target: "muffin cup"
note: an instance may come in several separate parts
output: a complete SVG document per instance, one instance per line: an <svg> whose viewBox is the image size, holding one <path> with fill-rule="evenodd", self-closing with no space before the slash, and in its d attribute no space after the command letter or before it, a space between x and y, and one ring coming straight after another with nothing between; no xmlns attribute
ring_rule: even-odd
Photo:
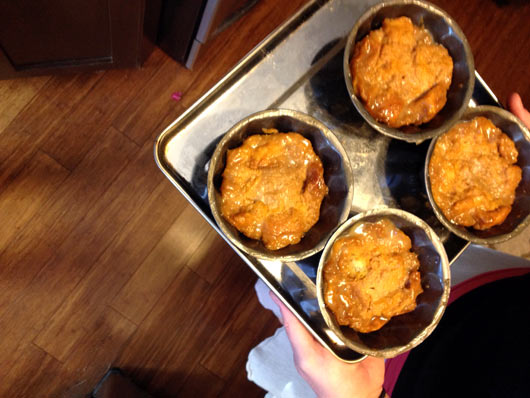
<svg viewBox="0 0 530 398"><path fill-rule="evenodd" d="M450 272L448 258L442 243L437 235L423 220L403 210L388 208L381 208L361 213L349 219L336 230L327 243L322 254L317 271L317 295L320 309L327 325L348 347L357 352L367 355L378 357L391 358L411 349L426 339L435 328L440 320L447 305L450 289ZM389 219L411 239L413 252L417 253L420 264L421 284L424 291L417 298L417 307L411 312L393 317L379 330L368 333L358 332L347 326L339 326L331 310L325 305L324 294L323 268L331 252L331 248L337 239L345 234L351 227L360 222L374 222L385 218Z"/></svg>
<svg viewBox="0 0 530 398"><path fill-rule="evenodd" d="M335 228L348 217L352 203L353 193L353 175L348 157L338 138L323 124L311 116L296 111L283 109L274 109L256 113L244 119L231 128L220 141L210 161L208 176L208 197L212 213L218 225L222 231L234 245L246 253L257 258L269 260L296 261L310 256L322 250L327 240ZM321 160L323 165L325 182L328 187L328 192L321 204L319 220L304 236L299 243L277 250L268 250L261 241L251 239L242 234L221 215L221 198L220 189L222 182L222 176L225 166L227 151L240 146L247 137L256 134L263 134L262 128L274 128L281 132L297 132L311 141L314 150Z"/></svg>
<svg viewBox="0 0 530 398"><path fill-rule="evenodd" d="M369 9L355 24L347 39L344 55L343 64L346 86L355 107L369 125L379 132L390 137L418 144L425 140L436 136L445 131L460 118L469 104L473 91L475 79L474 62L470 47L462 31L453 19L445 12L439 8L429 3L416 0L400 0L384 2L376 5ZM392 128L383 123L376 121L365 108L361 99L354 93L350 63L354 53L356 43L363 39L369 32L381 28L384 18L396 18L402 16L408 16L415 25L424 27L430 32L436 42L443 45L448 51L453 60L454 65L451 85L448 90L446 104L435 116L431 121L418 126L404 126L400 128Z"/></svg>
<svg viewBox="0 0 530 398"><path fill-rule="evenodd" d="M513 140L519 153L517 164L522 170L522 178L516 190L516 195L511 211L503 223L482 231L457 225L447 219L433 199L429 170L429 165L434 148L440 136L431 141L426 157L425 168L425 184L430 203L436 216L445 227L458 236L471 242L481 244L490 244L505 241L520 233L530 222L530 132L519 119L509 112L498 107L490 106L478 106L467 110L460 122L468 121L478 116L483 116L489 119L508 136Z"/></svg>

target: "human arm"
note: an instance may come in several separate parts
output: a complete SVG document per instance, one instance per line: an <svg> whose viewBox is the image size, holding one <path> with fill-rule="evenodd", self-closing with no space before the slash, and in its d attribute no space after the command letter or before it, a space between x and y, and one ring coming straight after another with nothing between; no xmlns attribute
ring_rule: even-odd
<svg viewBox="0 0 530 398"><path fill-rule="evenodd" d="M272 292L271 297L280 308L287 335L292 345L295 365L298 372L308 383L319 398L380 398L384 376L384 360L380 358L368 357L360 362L352 364L343 362L333 356L330 352L314 339L306 329L291 312Z"/></svg>

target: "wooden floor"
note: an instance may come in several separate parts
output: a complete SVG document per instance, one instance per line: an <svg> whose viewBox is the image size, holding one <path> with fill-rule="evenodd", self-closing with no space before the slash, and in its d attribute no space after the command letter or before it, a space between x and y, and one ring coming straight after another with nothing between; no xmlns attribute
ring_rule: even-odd
<svg viewBox="0 0 530 398"><path fill-rule="evenodd" d="M244 264L158 170L153 159L153 139L272 30L302 5L304 0L285 2L280 8L277 1L264 0L241 21L215 40L190 72L156 49L141 69L0 81L0 397L81 397L87 394L110 366L121 366L139 385L160 396L198 397L227 396L263 397L264 392L246 379L245 363L249 350L279 327L279 322L258 304L253 289L256 278L252 271ZM182 101L175 102L170 95L177 90L183 93Z"/></svg>
<svg viewBox="0 0 530 398"><path fill-rule="evenodd" d="M262 397L264 392L246 380L245 363L250 349L280 326L277 320L259 305L253 291L255 276L164 177L153 161L153 139L232 67L246 53L306 1L261 0L250 13L210 43L192 71L187 70L156 49L141 69L31 78L0 82L0 381L0 397L81 397L87 394L110 366L122 367L139 384L158 396L200 397ZM478 69L503 101L509 91L519 90L530 104L529 60L529 7L514 3L500 8L492 1L471 0L464 13L462 2L436 1L454 15L466 33L474 50ZM473 18L478 15L492 27L493 40L484 39L483 29ZM175 102L170 95L177 90L183 93L182 101ZM491 21L500 21L502 29L497 30ZM503 49L515 37L513 48Z"/></svg>

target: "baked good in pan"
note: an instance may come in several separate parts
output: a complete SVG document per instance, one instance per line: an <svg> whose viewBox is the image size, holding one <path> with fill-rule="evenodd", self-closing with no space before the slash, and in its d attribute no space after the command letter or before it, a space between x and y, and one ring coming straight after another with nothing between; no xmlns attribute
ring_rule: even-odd
<svg viewBox="0 0 530 398"><path fill-rule="evenodd" d="M446 218L454 224L479 230L484 230L502 223L510 213L517 187L521 180L522 170L517 164L518 152L513 141L487 118L480 116L468 121L460 122L449 131L437 139L429 164L429 175L433 199Z"/></svg>
<svg viewBox="0 0 530 398"><path fill-rule="evenodd" d="M227 152L226 162L221 189L221 214L228 222L249 238L262 241L265 247L270 250L276 250L299 242L305 234L319 219L321 204L328 190L324 180L323 164L315 153L309 140L296 132L280 133L274 129L265 129L263 134L252 135L243 141L242 145Z"/></svg>
<svg viewBox="0 0 530 398"><path fill-rule="evenodd" d="M395 226L389 219L384 218L375 222L358 222L349 229L347 233L335 241L323 269L325 305L332 311L339 325L346 325L359 332L366 333L380 329L394 316L403 314L414 310L416 306L416 298L423 290L421 286L420 264L417 255L411 251L411 240L406 234Z"/></svg>
<svg viewBox="0 0 530 398"><path fill-rule="evenodd" d="M453 61L446 48L435 42L427 29L414 25L409 17L385 18L380 29L374 30L356 44L353 56L350 62L354 92L360 99L366 109L374 119L393 128L411 125L420 125L430 121L444 106L447 100L447 92L452 82Z"/></svg>

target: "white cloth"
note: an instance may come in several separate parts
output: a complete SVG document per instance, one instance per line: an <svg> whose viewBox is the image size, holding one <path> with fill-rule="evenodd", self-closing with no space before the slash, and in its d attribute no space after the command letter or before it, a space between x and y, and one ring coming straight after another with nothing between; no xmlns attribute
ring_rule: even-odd
<svg viewBox="0 0 530 398"><path fill-rule="evenodd" d="M298 373L294 365L293 352L284 327L280 327L273 336L268 338L250 351L246 366L248 379L267 391L265 398L316 398L316 395L303 378ZM266 308L271 310L277 317L281 319L281 314L277 305L270 299L268 287L259 279L255 286L258 298L261 304Z"/></svg>

